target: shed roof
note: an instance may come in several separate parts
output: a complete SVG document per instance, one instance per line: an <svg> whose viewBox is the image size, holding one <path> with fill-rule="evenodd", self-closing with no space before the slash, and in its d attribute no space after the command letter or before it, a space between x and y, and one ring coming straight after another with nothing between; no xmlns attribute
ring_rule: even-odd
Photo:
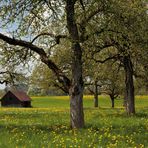
<svg viewBox="0 0 148 148"><path fill-rule="evenodd" d="M25 92L16 90L9 90L5 95L10 92L14 95L21 101L31 101L31 99ZM3 97L2 96L2 98L3 98Z"/></svg>

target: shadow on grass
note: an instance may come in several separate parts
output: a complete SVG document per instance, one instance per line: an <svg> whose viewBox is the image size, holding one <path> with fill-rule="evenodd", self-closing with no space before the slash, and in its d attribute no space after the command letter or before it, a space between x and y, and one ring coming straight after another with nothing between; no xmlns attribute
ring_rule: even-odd
<svg viewBox="0 0 148 148"><path fill-rule="evenodd" d="M93 115L92 117L94 120L101 117L111 118L114 117L126 119L133 118L148 118L148 114L146 113L137 113L134 115L128 115L128 114L124 112L125 113L121 112L123 113L119 112L121 113L111 113L105 114L105 115L100 113L96 115Z"/></svg>
<svg viewBox="0 0 148 148"><path fill-rule="evenodd" d="M92 108L88 107L83 109L85 110L83 111L96 111L93 113L96 113L92 116L95 120L96 119L99 117L114 117L133 118L131 117L140 118L148 118L148 114L147 112L148 108L143 108L139 109L139 108L137 109L136 114L132 115L128 115L125 110L126 109L122 107L120 108L116 108L102 107L94 108L96 107Z"/></svg>

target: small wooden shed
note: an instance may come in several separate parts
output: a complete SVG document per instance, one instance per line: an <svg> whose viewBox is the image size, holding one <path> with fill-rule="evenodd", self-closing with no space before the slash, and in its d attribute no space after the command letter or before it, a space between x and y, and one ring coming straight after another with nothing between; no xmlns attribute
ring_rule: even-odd
<svg viewBox="0 0 148 148"><path fill-rule="evenodd" d="M31 99L25 92L16 90L10 90L1 98L0 102L1 100L1 106L10 107L8 106L13 107L31 107Z"/></svg>

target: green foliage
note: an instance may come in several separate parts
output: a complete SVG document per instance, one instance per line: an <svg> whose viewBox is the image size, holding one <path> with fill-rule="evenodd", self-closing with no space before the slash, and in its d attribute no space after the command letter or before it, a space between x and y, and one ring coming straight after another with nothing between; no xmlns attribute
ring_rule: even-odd
<svg viewBox="0 0 148 148"><path fill-rule="evenodd" d="M101 67L93 62L89 65L88 56L90 59L93 53L96 60L102 60L110 56L115 55L119 53L121 56L125 55L130 54L133 61L134 59L139 62L137 59L142 56L141 55L147 48L147 25L148 21L146 13L147 8L146 8L144 3L140 0L134 1L121 0L117 1L112 0L108 1L97 1L94 0L90 1L76 1L75 8L75 18L77 25L79 33L80 38L80 42L83 50L84 69L84 77L90 75L94 75L93 79L97 79L97 74L103 71ZM66 76L71 77L71 58L72 52L69 50L71 45L70 44L71 40L68 35L66 27L67 27L66 21L65 6L65 1L59 0L55 2L48 1L36 1L32 0L24 1L19 0L15 1L5 1L1 0L0 3L1 12L0 17L2 23L0 28L9 28L9 34L14 37L24 39L31 41L38 35L46 33L46 35L41 35L32 43L44 49L50 59L52 59L64 73ZM5 63L11 56L11 62L19 64L23 61L19 59L29 60L34 54L25 48L20 48L3 44L2 46L7 47L12 47L8 50L4 49L4 58L6 58ZM67 35L67 39L60 39L60 45L56 44L55 35ZM47 89L49 85L45 82L39 82L42 84L37 87L43 87ZM146 54L142 54L143 62L146 58ZM106 46L106 44L112 46L108 48L102 48ZM53 76L50 71L48 74ZM92 73L87 71L92 70ZM52 79L56 81L55 77ZM8 61L9 64L10 66L10 61ZM45 86L40 86L43 84Z"/></svg>
<svg viewBox="0 0 148 148"><path fill-rule="evenodd" d="M42 63L38 63L35 67L30 77L29 84L30 84L29 87L28 93L31 95L43 95L41 96L48 95L62 95L65 93L58 87L60 87L60 83L57 80L55 76L52 72L46 65Z"/></svg>
<svg viewBox="0 0 148 148"><path fill-rule="evenodd" d="M61 97L32 97L33 101L32 101L34 108L0 108L0 130L1 128L0 136L1 138L0 143L0 147L16 147L20 148L23 147L29 147L33 148L40 147L86 147L113 147L117 148L119 147L123 148L128 147L138 147L142 148L148 146L147 141L147 110L148 96L137 96L136 99L137 111L137 115L132 117L128 117L124 112L124 110L121 106L122 100L117 103L119 103L115 109L111 109L109 103L109 99L104 96L100 96L101 109L92 108L93 96L84 96L84 103L86 122L86 128L79 130L73 129L73 130L69 128L69 98L64 96Z"/></svg>

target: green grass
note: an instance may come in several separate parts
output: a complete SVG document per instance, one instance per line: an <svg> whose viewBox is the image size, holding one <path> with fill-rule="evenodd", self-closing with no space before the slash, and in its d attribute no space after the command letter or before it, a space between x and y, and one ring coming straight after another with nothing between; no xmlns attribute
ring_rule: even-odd
<svg viewBox="0 0 148 148"><path fill-rule="evenodd" d="M136 148L148 148L148 96L136 96L136 110L137 114L131 117L127 116L124 109L122 105L124 101L120 100L115 100L115 109L110 108L111 104L109 98L105 96L99 96L99 103L100 108L93 108L93 96L84 96L84 102L85 122L86 128L79 130L71 130L69 127L69 98L66 96L62 97L32 97L32 102L33 108L0 108L0 148L50 148L61 147L65 148L74 147L79 148L77 147L85 148L89 147L104 148L129 148L127 147Z"/></svg>

